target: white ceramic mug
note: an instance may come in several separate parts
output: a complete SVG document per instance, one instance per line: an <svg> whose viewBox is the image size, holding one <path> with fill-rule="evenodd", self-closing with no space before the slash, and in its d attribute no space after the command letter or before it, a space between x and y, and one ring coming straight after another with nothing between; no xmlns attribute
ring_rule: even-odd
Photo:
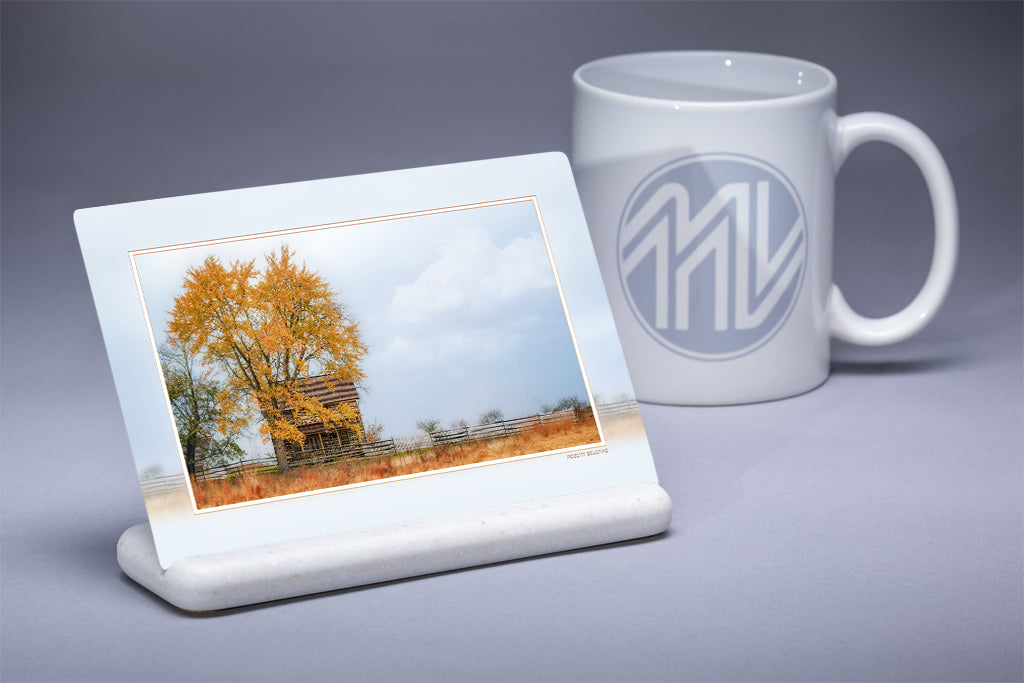
<svg viewBox="0 0 1024 683"><path fill-rule="evenodd" d="M714 405L764 401L803 393L818 386L829 376L829 335L854 343L878 346L913 336L932 318L948 290L955 266L958 236L956 199L948 170L935 145L915 125L883 113L836 115L836 79L830 71L813 63L779 56L731 52L655 52L612 57L588 63L574 72L573 163L582 201L636 392L639 399L661 403ZM888 318L868 319L853 312L832 280L834 177L850 151L868 140L894 143L917 163L927 183L934 213L935 239L931 268L922 290L906 308Z"/></svg>

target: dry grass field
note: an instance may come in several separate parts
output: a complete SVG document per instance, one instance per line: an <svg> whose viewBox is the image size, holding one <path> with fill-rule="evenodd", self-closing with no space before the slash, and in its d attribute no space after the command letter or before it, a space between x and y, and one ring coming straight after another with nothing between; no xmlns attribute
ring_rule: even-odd
<svg viewBox="0 0 1024 683"><path fill-rule="evenodd" d="M519 434L489 441L467 442L415 452L355 460L345 460L323 465L293 468L284 473L264 472L254 467L224 479L192 481L198 509L221 506L337 487L418 473L591 444L601 439L592 417L577 424L570 419L543 424L523 431Z"/></svg>

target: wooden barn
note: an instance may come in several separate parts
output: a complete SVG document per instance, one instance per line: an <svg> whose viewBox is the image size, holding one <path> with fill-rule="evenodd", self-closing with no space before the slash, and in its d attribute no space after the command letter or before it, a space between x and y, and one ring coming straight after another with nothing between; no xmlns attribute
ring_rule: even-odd
<svg viewBox="0 0 1024 683"><path fill-rule="evenodd" d="M304 443L283 442L284 454L291 463L299 464L305 461L322 461L344 456L360 455L362 451L360 438L354 429L326 426L320 421L299 422L296 425L305 436ZM360 431L363 429L362 416L359 411L357 390L353 382L334 379L327 375L322 375L296 380L296 389L306 395L319 400L325 407L332 408L342 403L348 403L356 409Z"/></svg>

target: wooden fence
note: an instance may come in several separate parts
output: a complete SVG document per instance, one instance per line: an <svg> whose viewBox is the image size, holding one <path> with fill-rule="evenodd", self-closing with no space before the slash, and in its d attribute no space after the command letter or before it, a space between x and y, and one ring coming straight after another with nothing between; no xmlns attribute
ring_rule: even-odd
<svg viewBox="0 0 1024 683"><path fill-rule="evenodd" d="M315 449L298 453L289 454L289 463L298 466L312 465L329 463L342 459L377 457L396 453L396 445L392 438L378 441L354 444L323 449Z"/></svg>
<svg viewBox="0 0 1024 683"><path fill-rule="evenodd" d="M242 460L231 464L206 468L201 465L196 466L195 479L200 481L210 479L220 479L250 469L254 469L263 472L270 472L277 471L277 464L275 459L255 458L257 459Z"/></svg>
<svg viewBox="0 0 1024 683"><path fill-rule="evenodd" d="M626 400L604 404L599 404L597 407L598 416L602 417L618 415L631 412L638 411L638 403L634 398Z"/></svg>
<svg viewBox="0 0 1024 683"><path fill-rule="evenodd" d="M443 446L469 441L477 441L501 438L518 434L524 429L559 420L572 419L577 422L592 415L590 405L560 411L478 425L437 430L429 434L431 446ZM341 459L364 459L396 454L398 450L394 438L359 444L338 448L310 450L289 455L289 463L295 466L307 466L334 462ZM255 469L261 472L277 472L276 459L272 457L244 460L226 465L207 468L197 466L196 480L219 479L250 469ZM154 493L184 487L184 479L180 474L144 480L142 486L144 493ZM638 411L637 403L634 399L597 405L597 413L601 418Z"/></svg>
<svg viewBox="0 0 1024 683"><path fill-rule="evenodd" d="M173 490L185 488L185 477L181 474L176 474L158 477L145 479L140 482L142 490L144 494L161 493Z"/></svg>
<svg viewBox="0 0 1024 683"><path fill-rule="evenodd" d="M295 466L307 466L334 462L341 459L356 458L372 458L396 453L396 446L393 438L378 441L354 444L340 448L316 449L289 455L289 464ZM261 472L276 472L278 468L276 458L260 458L240 461L232 464L207 468L197 467L196 480L220 479L247 469L256 469Z"/></svg>
<svg viewBox="0 0 1024 683"><path fill-rule="evenodd" d="M432 446L447 445L469 441L477 441L501 438L518 434L524 429L538 426L544 424L569 419L577 422L592 415L592 410L588 405L549 413L542 414L478 425L437 430L429 434Z"/></svg>

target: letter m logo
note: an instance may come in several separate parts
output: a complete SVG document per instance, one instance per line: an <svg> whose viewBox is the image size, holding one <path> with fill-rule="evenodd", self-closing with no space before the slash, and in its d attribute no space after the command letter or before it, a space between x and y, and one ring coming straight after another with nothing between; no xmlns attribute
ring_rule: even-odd
<svg viewBox="0 0 1024 683"><path fill-rule="evenodd" d="M710 158L692 158L668 165L651 175L634 191L620 221L618 244L620 278L634 312L648 332L664 345L686 355L708 358L736 357L751 350L771 337L785 321L799 292L806 259L805 220L798 197L789 182L771 167L748 159L716 155Z"/></svg>

